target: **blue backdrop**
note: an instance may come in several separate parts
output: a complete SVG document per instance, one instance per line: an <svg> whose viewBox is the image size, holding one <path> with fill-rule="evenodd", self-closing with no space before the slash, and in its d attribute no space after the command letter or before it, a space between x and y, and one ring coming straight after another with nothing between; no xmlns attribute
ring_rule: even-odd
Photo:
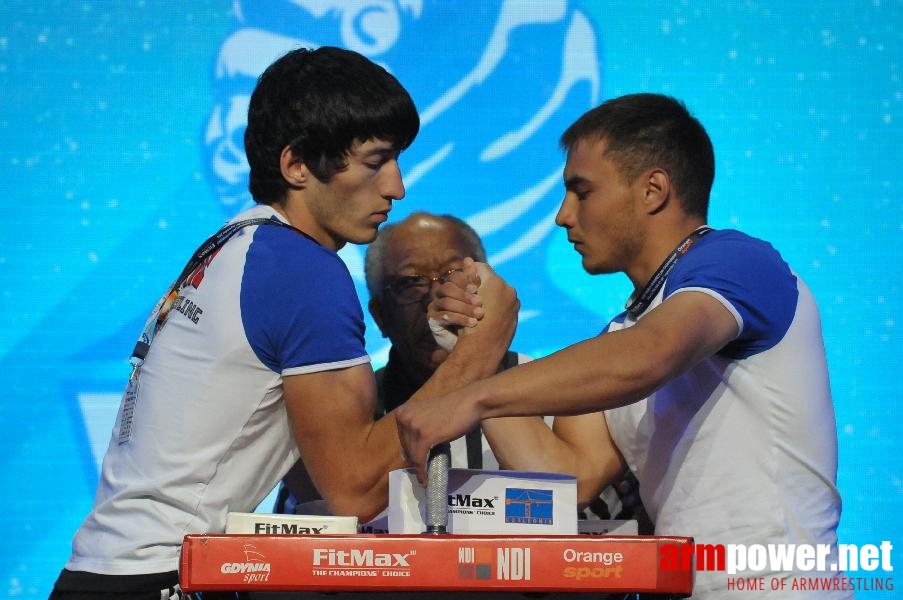
<svg viewBox="0 0 903 600"><path fill-rule="evenodd" d="M903 5L892 1L786 2L617 2L381 0L251 0L35 2L8 0L0 5L0 157L5 222L0 231L0 467L0 594L18 598L44 597L68 555L71 536L91 506L100 461L128 371L127 356L146 313L197 244L248 201L241 137L248 95L259 72L278 55L298 45L342 45L359 51L390 68L409 89L422 114L422 134L401 160L409 191L390 216L397 221L416 208L454 213L469 220L486 239L491 263L518 288L524 306L515 347L537 357L595 333L621 308L630 290L624 276L589 278L552 218L563 193L558 134L582 112L606 98L637 91L665 92L683 99L710 131L718 159L710 222L716 227L733 227L770 240L812 287L822 311L840 440L839 483L844 500L841 542L902 544L903 472L901 468L900 337L896 321L901 299L901 145L903 141ZM342 251L365 302L361 247L351 246ZM367 344L377 366L386 359L385 342L368 320ZM892 592L869 592L859 597L891 597Z"/></svg>

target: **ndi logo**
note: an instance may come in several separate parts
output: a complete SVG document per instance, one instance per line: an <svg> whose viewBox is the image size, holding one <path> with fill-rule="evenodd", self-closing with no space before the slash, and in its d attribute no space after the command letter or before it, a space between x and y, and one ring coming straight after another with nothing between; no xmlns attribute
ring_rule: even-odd
<svg viewBox="0 0 903 600"><path fill-rule="evenodd" d="M531 580L531 548L512 547L510 548L497 548L497 579L502 580L511 580L515 581L522 580L527 581Z"/></svg>
<svg viewBox="0 0 903 600"><path fill-rule="evenodd" d="M527 547L497 547L493 549L489 547L459 547L458 552L458 573L459 579L467 579L488 580L493 578L493 558L495 559L495 579L507 581L530 581L532 577L531 572L532 567L531 548Z"/></svg>
<svg viewBox="0 0 903 600"><path fill-rule="evenodd" d="M506 488L505 497L505 523L512 523L553 525L553 490L548 490L513 488Z"/></svg>

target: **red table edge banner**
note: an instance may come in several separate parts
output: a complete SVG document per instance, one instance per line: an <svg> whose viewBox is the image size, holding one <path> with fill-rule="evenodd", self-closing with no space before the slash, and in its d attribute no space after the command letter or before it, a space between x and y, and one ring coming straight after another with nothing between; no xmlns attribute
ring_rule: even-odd
<svg viewBox="0 0 903 600"><path fill-rule="evenodd" d="M289 535L199 534L185 536L180 563L180 581L184 591L488 591L559 592L645 592L690 595L693 585L694 569L665 570L659 565L662 548L670 545L680 553L694 542L692 538L676 536L612 536L604 535L550 536L349 534L345 535Z"/></svg>

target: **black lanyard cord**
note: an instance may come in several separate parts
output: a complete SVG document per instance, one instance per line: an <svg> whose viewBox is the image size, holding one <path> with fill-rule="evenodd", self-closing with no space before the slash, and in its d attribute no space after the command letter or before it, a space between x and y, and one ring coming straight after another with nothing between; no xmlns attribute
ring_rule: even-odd
<svg viewBox="0 0 903 600"><path fill-rule="evenodd" d="M710 226L701 226L684 239L670 254L658 268L649 281L639 293L635 291L630 297L625 308L627 312L632 318L636 319L646 310L657 295L675 264L699 239L713 230Z"/></svg>
<svg viewBox="0 0 903 600"><path fill-rule="evenodd" d="M135 368L140 367L147 355L149 348L167 313L169 306L186 280L197 268L200 264L219 249L244 227L255 225L275 225L289 228L314 241L311 237L293 226L274 218L266 218L260 217L230 223L224 226L202 243L192 255L176 280L169 286L164 294L157 303L147 320L130 358L131 363Z"/></svg>

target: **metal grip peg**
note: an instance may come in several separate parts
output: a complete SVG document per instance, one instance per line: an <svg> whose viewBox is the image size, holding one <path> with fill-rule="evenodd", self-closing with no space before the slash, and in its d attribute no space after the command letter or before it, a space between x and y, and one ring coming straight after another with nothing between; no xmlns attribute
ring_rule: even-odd
<svg viewBox="0 0 903 600"><path fill-rule="evenodd" d="M448 510L447 500L448 488L448 476L450 465L450 443L439 443L431 449L427 465L426 506L426 516L425 521L427 534L442 534L447 533Z"/></svg>

